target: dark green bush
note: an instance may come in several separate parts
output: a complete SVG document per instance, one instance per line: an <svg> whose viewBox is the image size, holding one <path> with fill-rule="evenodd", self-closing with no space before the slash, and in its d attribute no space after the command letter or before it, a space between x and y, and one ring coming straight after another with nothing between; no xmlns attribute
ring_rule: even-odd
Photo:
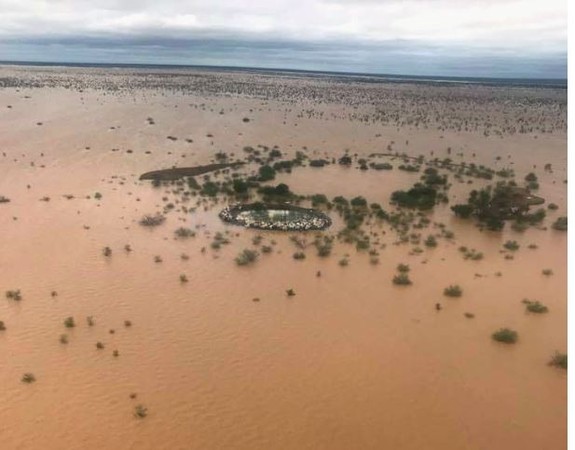
<svg viewBox="0 0 575 450"><path fill-rule="evenodd" d="M236 264L240 266L248 265L253 263L257 260L258 254L256 251L248 249L244 249L235 259Z"/></svg>
<svg viewBox="0 0 575 450"><path fill-rule="evenodd" d="M567 231L567 217L560 217L552 224L552 228L559 231Z"/></svg>
<svg viewBox="0 0 575 450"><path fill-rule="evenodd" d="M451 285L444 289L444 295L450 297L459 297L461 296L463 291L462 290L460 286L456 285Z"/></svg>
<svg viewBox="0 0 575 450"><path fill-rule="evenodd" d="M418 209L423 210L427 210L432 208L435 206L437 195L437 191L430 187L417 183L412 188L407 191L397 191L393 192L391 198L392 202L401 207Z"/></svg>
<svg viewBox="0 0 575 450"><path fill-rule="evenodd" d="M526 305L526 310L529 312L535 313L539 314L546 313L549 311L547 306L544 305L538 301L534 301L526 299L525 298L522 302Z"/></svg>
<svg viewBox="0 0 575 450"><path fill-rule="evenodd" d="M410 285L413 283L412 282L407 274L408 273L401 273L394 276L392 282L393 280L393 284L398 285L405 286Z"/></svg>
<svg viewBox="0 0 575 450"><path fill-rule="evenodd" d="M557 367L564 369L567 369L567 354L558 352L556 352L549 362L549 365Z"/></svg>
<svg viewBox="0 0 575 450"><path fill-rule="evenodd" d="M276 172L275 171L272 167L268 165L264 165L259 168L259 181L264 182L269 181L274 179L275 177Z"/></svg>
<svg viewBox="0 0 575 450"><path fill-rule="evenodd" d="M492 334L492 339L498 342L506 343L510 344L511 343L515 343L518 339L518 333L515 331L508 328L502 328Z"/></svg>

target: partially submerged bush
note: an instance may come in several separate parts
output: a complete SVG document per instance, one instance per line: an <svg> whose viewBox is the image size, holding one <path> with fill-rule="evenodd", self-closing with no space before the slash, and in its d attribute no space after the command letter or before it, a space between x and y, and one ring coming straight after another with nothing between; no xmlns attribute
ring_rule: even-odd
<svg viewBox="0 0 575 450"><path fill-rule="evenodd" d="M392 193L391 199L393 203L400 207L411 208L423 210L427 210L432 208L435 206L437 195L437 191L429 186L425 186L420 183L416 183L412 188L407 191L396 191Z"/></svg>
<svg viewBox="0 0 575 450"><path fill-rule="evenodd" d="M310 160L309 162L309 166L312 167L323 167L328 164L330 162L324 159L318 159L316 160Z"/></svg>
<svg viewBox="0 0 575 450"><path fill-rule="evenodd" d="M19 301L23 298L19 289L17 290L10 290L6 291L6 298L17 301Z"/></svg>
<svg viewBox="0 0 575 450"><path fill-rule="evenodd" d="M177 228L174 233L176 237L181 238L186 238L193 237L195 236L195 232L189 228L181 227Z"/></svg>
<svg viewBox="0 0 575 450"><path fill-rule="evenodd" d="M526 299L525 298L522 302L526 305L526 310L529 312L541 314L542 313L547 313L549 308L538 301L534 301Z"/></svg>
<svg viewBox="0 0 575 450"><path fill-rule="evenodd" d="M244 249L235 259L236 264L240 266L248 265L253 263L257 260L258 254L256 251L248 249Z"/></svg>
<svg viewBox="0 0 575 450"><path fill-rule="evenodd" d="M444 289L444 295L450 297L460 297L462 294L462 290L460 286L458 285L450 285Z"/></svg>
<svg viewBox="0 0 575 450"><path fill-rule="evenodd" d="M410 269L409 265L400 263L397 267L397 271L401 273L406 273L410 271Z"/></svg>
<svg viewBox="0 0 575 450"><path fill-rule="evenodd" d="M259 174L259 181L263 182L273 180L275 177L276 172L272 167L268 165L265 165L260 167L258 172Z"/></svg>
<svg viewBox="0 0 575 450"><path fill-rule="evenodd" d="M138 405L136 405L134 409L134 416L138 418L145 418L148 414L148 409L144 406L140 404Z"/></svg>
<svg viewBox="0 0 575 450"><path fill-rule="evenodd" d="M394 276L392 282L393 280L393 284L398 285L405 286L410 285L413 283L412 282L407 274L408 273L401 273Z"/></svg>
<svg viewBox="0 0 575 450"><path fill-rule="evenodd" d="M21 381L28 384L32 383L36 381L36 378L34 374L32 373L24 373L21 379Z"/></svg>
<svg viewBox="0 0 575 450"><path fill-rule="evenodd" d="M518 243L515 241L507 240L503 245L504 248L511 251L517 251L519 248L520 247Z"/></svg>
<svg viewBox="0 0 575 450"><path fill-rule="evenodd" d="M515 343L518 339L518 333L515 331L508 328L502 328L492 334L492 339L498 342L507 343Z"/></svg>
<svg viewBox="0 0 575 450"><path fill-rule="evenodd" d="M436 238L432 235L429 235L424 242L425 246L432 248L436 247L437 246L437 242Z"/></svg>
<svg viewBox="0 0 575 450"><path fill-rule="evenodd" d="M560 217L552 224L552 228L559 231L567 231L567 217Z"/></svg>
<svg viewBox="0 0 575 450"><path fill-rule="evenodd" d="M146 215L139 221L140 225L149 227L153 227L161 225L166 219L164 215L159 214L155 214L157 215Z"/></svg>
<svg viewBox="0 0 575 450"><path fill-rule="evenodd" d="M566 370L567 368L567 354L558 352L556 352L551 359L549 363L549 365L561 368Z"/></svg>
<svg viewBox="0 0 575 450"><path fill-rule="evenodd" d="M530 206L541 204L544 200L531 195L527 189L517 187L513 182L499 182L493 186L488 186L479 190L474 190L470 192L467 204L462 204L451 206L452 211L458 216L464 218L475 217L490 230L495 231L501 230L504 226L504 220L510 219L514 219L531 224L539 223L545 216L545 210L540 210L532 214L528 213Z"/></svg>

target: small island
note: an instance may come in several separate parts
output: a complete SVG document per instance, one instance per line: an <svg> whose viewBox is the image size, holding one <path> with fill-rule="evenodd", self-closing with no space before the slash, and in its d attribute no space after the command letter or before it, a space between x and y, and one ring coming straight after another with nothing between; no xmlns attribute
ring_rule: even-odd
<svg viewBox="0 0 575 450"><path fill-rule="evenodd" d="M310 208L305 208L285 203L283 204L270 204L257 202L249 204L237 204L226 207L220 212L219 217L224 221L236 225L240 225L248 228L252 228L268 230L295 231L324 230L331 226L331 219L323 213Z"/></svg>

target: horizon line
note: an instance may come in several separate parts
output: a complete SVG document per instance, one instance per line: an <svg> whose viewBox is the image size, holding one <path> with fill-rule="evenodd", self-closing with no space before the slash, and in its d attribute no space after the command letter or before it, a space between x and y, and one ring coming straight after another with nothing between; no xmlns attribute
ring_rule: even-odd
<svg viewBox="0 0 575 450"><path fill-rule="evenodd" d="M268 67L221 65L162 63L138 63L102 62L53 61L9 60L0 60L0 66L6 66L10 65L65 67L106 67L129 68L178 68L211 69L229 71L233 70L263 72L283 72L341 76L382 78L393 83L395 77L398 81L429 82L462 82L472 84L481 84L497 82L507 84L517 84L533 82L547 82L546 86L553 87L567 87L568 78L554 78L514 77L496 76L492 77L478 76L425 75L366 72L321 70Z"/></svg>

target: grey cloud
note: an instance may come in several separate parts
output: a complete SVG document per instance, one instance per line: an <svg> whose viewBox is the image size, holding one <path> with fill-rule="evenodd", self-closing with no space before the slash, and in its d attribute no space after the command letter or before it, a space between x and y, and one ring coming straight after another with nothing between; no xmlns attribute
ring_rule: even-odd
<svg viewBox="0 0 575 450"><path fill-rule="evenodd" d="M477 70L483 75L534 76L564 77L566 70L566 20L563 13L566 5L562 0L407 0L189 0L0 0L0 59L51 59L63 61L154 63L240 65L347 71L426 74L474 75Z"/></svg>
<svg viewBox="0 0 575 450"><path fill-rule="evenodd" d="M493 54L487 50L469 53L468 49L398 40L380 43L336 41L332 42L312 42L258 39L251 39L243 35L228 34L224 39L201 36L197 38L177 39L158 36L147 36L124 39L116 37L101 38L65 37L49 39L36 39L14 40L0 44L1 59L48 61L53 58L66 62L208 65L295 69L329 71L421 75L549 78L565 78L567 61L564 53L525 55L518 53Z"/></svg>

